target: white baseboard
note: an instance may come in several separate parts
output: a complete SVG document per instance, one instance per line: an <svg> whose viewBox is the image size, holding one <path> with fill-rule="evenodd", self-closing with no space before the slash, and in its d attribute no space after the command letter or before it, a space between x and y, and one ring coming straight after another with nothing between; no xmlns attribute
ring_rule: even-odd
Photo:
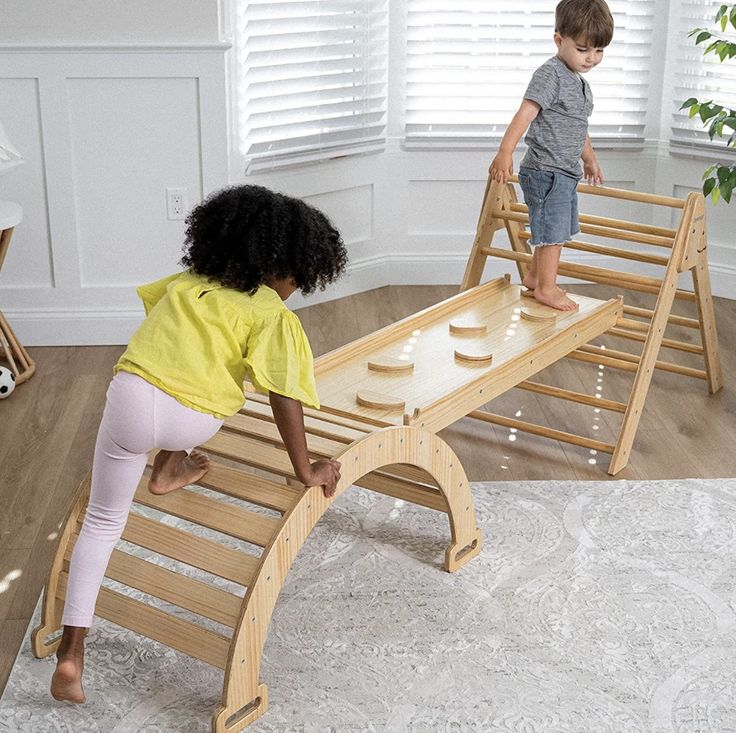
<svg viewBox="0 0 736 733"><path fill-rule="evenodd" d="M142 308L108 310L28 309L7 310L6 315L22 343L27 346L106 345L126 344L143 317ZM324 292L318 292L306 298L296 294L289 300L289 307L296 309L391 285L448 285L462 282L467 256L450 253L426 254L418 253L371 257L352 263L348 274ZM736 266L718 261L720 256L732 253L728 248L713 246L710 268L712 289L715 296L732 298L736 292ZM513 262L490 258L483 279L501 276L510 272L513 281L517 279L516 269ZM617 262L595 258L595 263L600 266L617 267ZM581 255L574 258L568 257L570 261L590 263L594 257ZM561 282L573 282L572 278L561 278Z"/></svg>

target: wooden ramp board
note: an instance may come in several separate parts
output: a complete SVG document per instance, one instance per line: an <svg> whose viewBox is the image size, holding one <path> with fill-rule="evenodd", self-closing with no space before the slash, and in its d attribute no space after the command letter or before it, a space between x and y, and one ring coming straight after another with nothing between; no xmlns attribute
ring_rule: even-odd
<svg viewBox="0 0 736 733"><path fill-rule="evenodd" d="M324 411L368 417L390 424L417 424L434 432L446 426L612 327L623 312L619 300L604 301L583 296L575 296L580 305L578 311L560 312L552 320L530 321L521 318L526 302L520 302L520 286L510 284L508 278L499 278L454 297L322 357L315 364L317 386ZM415 365L412 373L387 375L367 369L367 363L378 360L387 353L407 353ZM356 403L356 392L390 394L406 401L405 415L396 410ZM487 324L487 333L471 337L463 333L452 333L449 326L455 323ZM454 354L461 352L492 354L492 359L482 366L482 362L459 359Z"/></svg>

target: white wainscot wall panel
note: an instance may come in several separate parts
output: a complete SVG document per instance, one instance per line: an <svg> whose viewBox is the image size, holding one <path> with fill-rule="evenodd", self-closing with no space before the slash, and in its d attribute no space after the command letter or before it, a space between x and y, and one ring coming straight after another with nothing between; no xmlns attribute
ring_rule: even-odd
<svg viewBox="0 0 736 733"><path fill-rule="evenodd" d="M0 199L21 203L24 211L24 220L17 229L0 274L2 284L8 288L48 288L53 286L53 276L43 156L43 141L39 110L39 88L37 78L0 78L0 117L11 141L24 157L26 163L12 169L0 178Z"/></svg>
<svg viewBox="0 0 736 733"><path fill-rule="evenodd" d="M0 179L0 197L16 201L24 208L24 220L16 230L0 280L1 307L25 345L98 344L124 344L144 316L134 286L175 271L180 257L185 221L167 219L165 188L184 188L189 209L204 195L228 184L227 114L225 64L226 43L167 46L0 46L0 112L8 133L29 162Z"/></svg>
<svg viewBox="0 0 736 733"><path fill-rule="evenodd" d="M198 111L197 79L169 78L79 78L68 80L73 170L74 203L76 212L81 287L136 286L151 273L166 274L177 268L184 231L184 220L167 220L166 187L184 188L187 208L202 199Z"/></svg>

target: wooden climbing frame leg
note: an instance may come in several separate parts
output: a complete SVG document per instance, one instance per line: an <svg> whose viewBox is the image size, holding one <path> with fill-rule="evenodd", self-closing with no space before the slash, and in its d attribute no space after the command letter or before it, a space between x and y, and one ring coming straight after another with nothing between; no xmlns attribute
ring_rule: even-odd
<svg viewBox="0 0 736 733"><path fill-rule="evenodd" d="M702 251L699 255L697 264L692 270L693 281L701 333L703 352L709 392L712 394L720 390L723 384L723 380L720 362L714 306L705 251Z"/></svg>
<svg viewBox="0 0 736 733"><path fill-rule="evenodd" d="M222 706L212 717L212 733L233 733L241 730L262 715L267 710L268 698L267 686L259 681L261 657L275 603L292 562L316 523L337 497L356 480L382 467L397 464L413 465L423 469L432 476L446 501L452 540L446 551L444 566L447 571L455 571L481 552L481 534L476 524L474 506L467 477L454 452L441 439L429 432L411 427L389 427L352 442L341 454L334 457L342 463L342 475L335 498L326 499L320 487L310 488L284 518L282 528L264 552L257 578L245 596L241 618L233 638L225 672Z"/></svg>
<svg viewBox="0 0 736 733"><path fill-rule="evenodd" d="M61 622L63 604L60 600L57 593L59 580L62 570L65 552L70 540L71 536L76 529L78 520L83 514L89 498L91 482L91 471L80 484L76 497L65 521L56 552L44 591L41 623L33 630L31 638L33 654L38 658L43 658L55 652L60 642ZM57 634L54 638L48 638Z"/></svg>

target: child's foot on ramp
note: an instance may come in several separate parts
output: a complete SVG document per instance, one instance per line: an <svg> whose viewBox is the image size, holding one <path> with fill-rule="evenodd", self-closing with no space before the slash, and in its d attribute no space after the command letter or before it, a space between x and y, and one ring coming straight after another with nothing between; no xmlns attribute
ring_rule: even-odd
<svg viewBox="0 0 736 733"><path fill-rule="evenodd" d="M564 290L557 287L548 292L542 291L538 287L534 291L534 298L540 303L562 311L573 311L579 308L578 304L569 297Z"/></svg>
<svg viewBox="0 0 736 733"><path fill-rule="evenodd" d="M206 455L198 451L192 451L188 456L184 450L175 452L160 450L154 461L151 477L149 481L148 488L152 494L163 495L197 481L206 473L209 467L209 460Z"/></svg>

